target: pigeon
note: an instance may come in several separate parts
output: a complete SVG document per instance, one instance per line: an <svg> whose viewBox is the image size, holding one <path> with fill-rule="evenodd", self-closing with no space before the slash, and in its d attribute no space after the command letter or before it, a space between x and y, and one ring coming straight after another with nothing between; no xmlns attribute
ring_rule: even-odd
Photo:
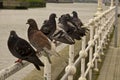
<svg viewBox="0 0 120 80"><path fill-rule="evenodd" d="M57 18L55 13L51 13L53 14L50 14L49 19L44 21L44 22L40 30L42 32L52 41L53 40L52 37L51 37L54 32L55 32L56 28L56 22L55 18Z"/></svg>
<svg viewBox="0 0 120 80"><path fill-rule="evenodd" d="M68 16L67 17L65 13L64 15L62 15L59 19L58 27L62 28L73 40L75 39L80 40L81 39L79 35L79 34L76 33L75 30L76 32L76 27L70 22Z"/></svg>
<svg viewBox="0 0 120 80"><path fill-rule="evenodd" d="M81 20L80 20L76 11L74 11L73 10L72 15L73 13L72 20L71 22L75 23L75 25L81 28L82 25L83 27L83 24Z"/></svg>
<svg viewBox="0 0 120 80"><path fill-rule="evenodd" d="M64 43L70 44L74 44L75 42L70 38L72 37L70 37L65 33L61 30L57 29L56 21L55 18L57 18L55 13L53 13L49 16L49 20L45 20L40 30L42 32L56 45L57 45L57 41Z"/></svg>
<svg viewBox="0 0 120 80"><path fill-rule="evenodd" d="M88 31L90 31L85 27L81 27L83 24L79 18L78 17L77 13L74 11L73 10L73 14L74 14L72 18L69 14L66 14L64 15L66 18L67 24L75 28L74 31L74 35L71 36L75 36L76 41L77 40L81 40L81 37L85 36L87 32ZM63 16L62 14L62 16L61 19L58 19L61 20L65 18L62 18ZM59 22L60 22L61 21L59 21Z"/></svg>
<svg viewBox="0 0 120 80"><path fill-rule="evenodd" d="M34 47L36 48L38 52L41 52L44 56L48 58L49 63L52 63L50 59L50 55L53 54L57 56L61 56L54 50L56 49L52 48L51 44L46 35L45 35L40 31L42 30L38 30L37 24L35 20L33 19L28 19L27 24L29 24L28 33L28 38L30 42L33 46Z"/></svg>
<svg viewBox="0 0 120 80"><path fill-rule="evenodd" d="M83 25L82 21L80 20L76 11L73 11L72 13L73 15L71 20L69 21L73 23L73 25L75 25L77 29L77 33L81 36L83 36L81 37L85 36L87 31L89 31L86 27L82 27Z"/></svg>
<svg viewBox="0 0 120 80"><path fill-rule="evenodd" d="M32 47L26 40L19 37L13 29L11 32L10 30L10 33L7 45L8 45L8 48L12 54L14 56L18 58L19 58L18 62L24 60L28 61L29 62L33 63L37 70L41 70L40 69L39 65L40 66L44 67L44 65L41 61L36 55L36 52Z"/></svg>
<svg viewBox="0 0 120 80"><path fill-rule="evenodd" d="M75 42L65 31L61 29L57 29L52 36L52 40L53 39L56 41L62 42L63 43L71 45L76 43Z"/></svg>

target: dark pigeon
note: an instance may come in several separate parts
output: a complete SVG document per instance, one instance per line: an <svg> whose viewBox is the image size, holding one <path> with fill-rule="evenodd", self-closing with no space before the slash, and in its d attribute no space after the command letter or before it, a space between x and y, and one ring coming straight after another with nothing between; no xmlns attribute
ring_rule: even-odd
<svg viewBox="0 0 120 80"><path fill-rule="evenodd" d="M76 11L73 11L72 13L73 15L70 21L71 22L76 26L77 30L76 32L81 36L83 36L81 37L85 36L87 31L89 31L86 27L82 27L83 25L82 21L80 20Z"/></svg>
<svg viewBox="0 0 120 80"><path fill-rule="evenodd" d="M84 25L83 24L79 18L78 17L77 13L74 11L73 10L73 14L74 14L72 18L69 14L65 14L60 17L59 22L59 23L63 21L60 21L64 19L64 15L66 19L65 21L67 21L67 24L75 28L73 32L74 34L71 35L74 39L79 40L81 40L81 37L85 36L87 32L88 31L90 31L86 28L84 27L80 27Z"/></svg>
<svg viewBox="0 0 120 80"><path fill-rule="evenodd" d="M49 62L51 63L50 56L50 52L51 54L60 55L52 48L51 44L48 39L46 35L45 35L39 30L38 30L36 21L33 19L28 19L27 24L29 24L28 33L28 38L30 42L37 50L37 51L42 53L43 51L43 55L47 57Z"/></svg>
<svg viewBox="0 0 120 80"><path fill-rule="evenodd" d="M76 11L74 11L73 10L72 15L73 13L72 20L71 22L75 23L75 25L81 28L82 25L83 27L83 24L81 20L80 20Z"/></svg>
<svg viewBox="0 0 120 80"><path fill-rule="evenodd" d="M22 60L25 60L29 62L33 63L37 70L40 70L40 67L38 66L42 66L43 68L44 65L36 55L36 52L27 41L21 38L17 35L15 31L11 31L10 34L8 41L8 47L13 56L14 56Z"/></svg>
<svg viewBox="0 0 120 80"><path fill-rule="evenodd" d="M52 42L54 38L54 42L56 45L56 41L57 41L68 44L74 44L75 43L72 39L71 37L70 37L65 33L61 30L56 29L56 22L55 17L56 19L56 15L57 14L53 13L49 16L49 20L45 20L40 30L42 32L43 32Z"/></svg>
<svg viewBox="0 0 120 80"><path fill-rule="evenodd" d="M44 21L44 22L40 30L42 32L52 41L53 40L52 37L51 37L54 32L55 32L56 28L56 22L55 18L57 18L55 13L52 13L49 17L49 19Z"/></svg>

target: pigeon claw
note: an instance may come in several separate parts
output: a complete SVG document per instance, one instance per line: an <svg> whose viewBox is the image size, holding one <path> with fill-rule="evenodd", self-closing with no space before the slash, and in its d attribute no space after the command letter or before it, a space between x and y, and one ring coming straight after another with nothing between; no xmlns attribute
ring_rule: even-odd
<svg viewBox="0 0 120 80"><path fill-rule="evenodd" d="M17 59L19 60L15 61L15 63L19 63L18 62L23 64L22 61L22 59Z"/></svg>

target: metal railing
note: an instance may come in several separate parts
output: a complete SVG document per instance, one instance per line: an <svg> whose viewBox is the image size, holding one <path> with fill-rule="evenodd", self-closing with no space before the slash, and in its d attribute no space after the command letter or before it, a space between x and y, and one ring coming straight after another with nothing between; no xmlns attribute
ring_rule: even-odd
<svg viewBox="0 0 120 80"><path fill-rule="evenodd" d="M98 61L101 61L101 55L104 55L103 50L104 46L109 43L106 42L108 41L110 37L110 33L113 31L113 27L115 19L115 8L117 7L110 7L109 9L103 12L102 12L98 15L89 21L89 23L85 25L85 27L89 27L90 31L90 38L87 44L86 41L86 37L83 37L82 40L82 50L79 51L79 56L76 61L75 61L71 64L70 62L69 64L66 68L66 72L62 78L59 80L73 80L73 75L74 75L76 71L76 67L81 60L81 72L80 76L78 80L87 80L86 77L88 74L89 76L89 80L92 80L92 73L93 67L95 71L99 71L98 66ZM85 63L86 65L85 61L88 54L89 54L89 62L87 63L87 67L85 70ZM73 59L74 56L70 56L69 58L70 58L69 60ZM69 55L73 55L73 52L69 52ZM72 46L74 45L70 45L70 49L71 47ZM87 47L85 46L88 45Z"/></svg>

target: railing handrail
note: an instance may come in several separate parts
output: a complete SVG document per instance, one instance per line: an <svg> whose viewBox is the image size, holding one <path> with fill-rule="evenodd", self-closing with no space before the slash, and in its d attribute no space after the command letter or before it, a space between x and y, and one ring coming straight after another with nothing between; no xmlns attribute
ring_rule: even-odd
<svg viewBox="0 0 120 80"><path fill-rule="evenodd" d="M21 63L15 63L8 67L4 68L5 69L0 70L0 80L4 80L17 72L30 64L29 62L25 61L23 61L21 65ZM60 48L56 49L57 51L58 52L62 50L64 48ZM59 46L64 46L62 47L68 46L66 44L62 44ZM57 47L59 47L58 45Z"/></svg>

